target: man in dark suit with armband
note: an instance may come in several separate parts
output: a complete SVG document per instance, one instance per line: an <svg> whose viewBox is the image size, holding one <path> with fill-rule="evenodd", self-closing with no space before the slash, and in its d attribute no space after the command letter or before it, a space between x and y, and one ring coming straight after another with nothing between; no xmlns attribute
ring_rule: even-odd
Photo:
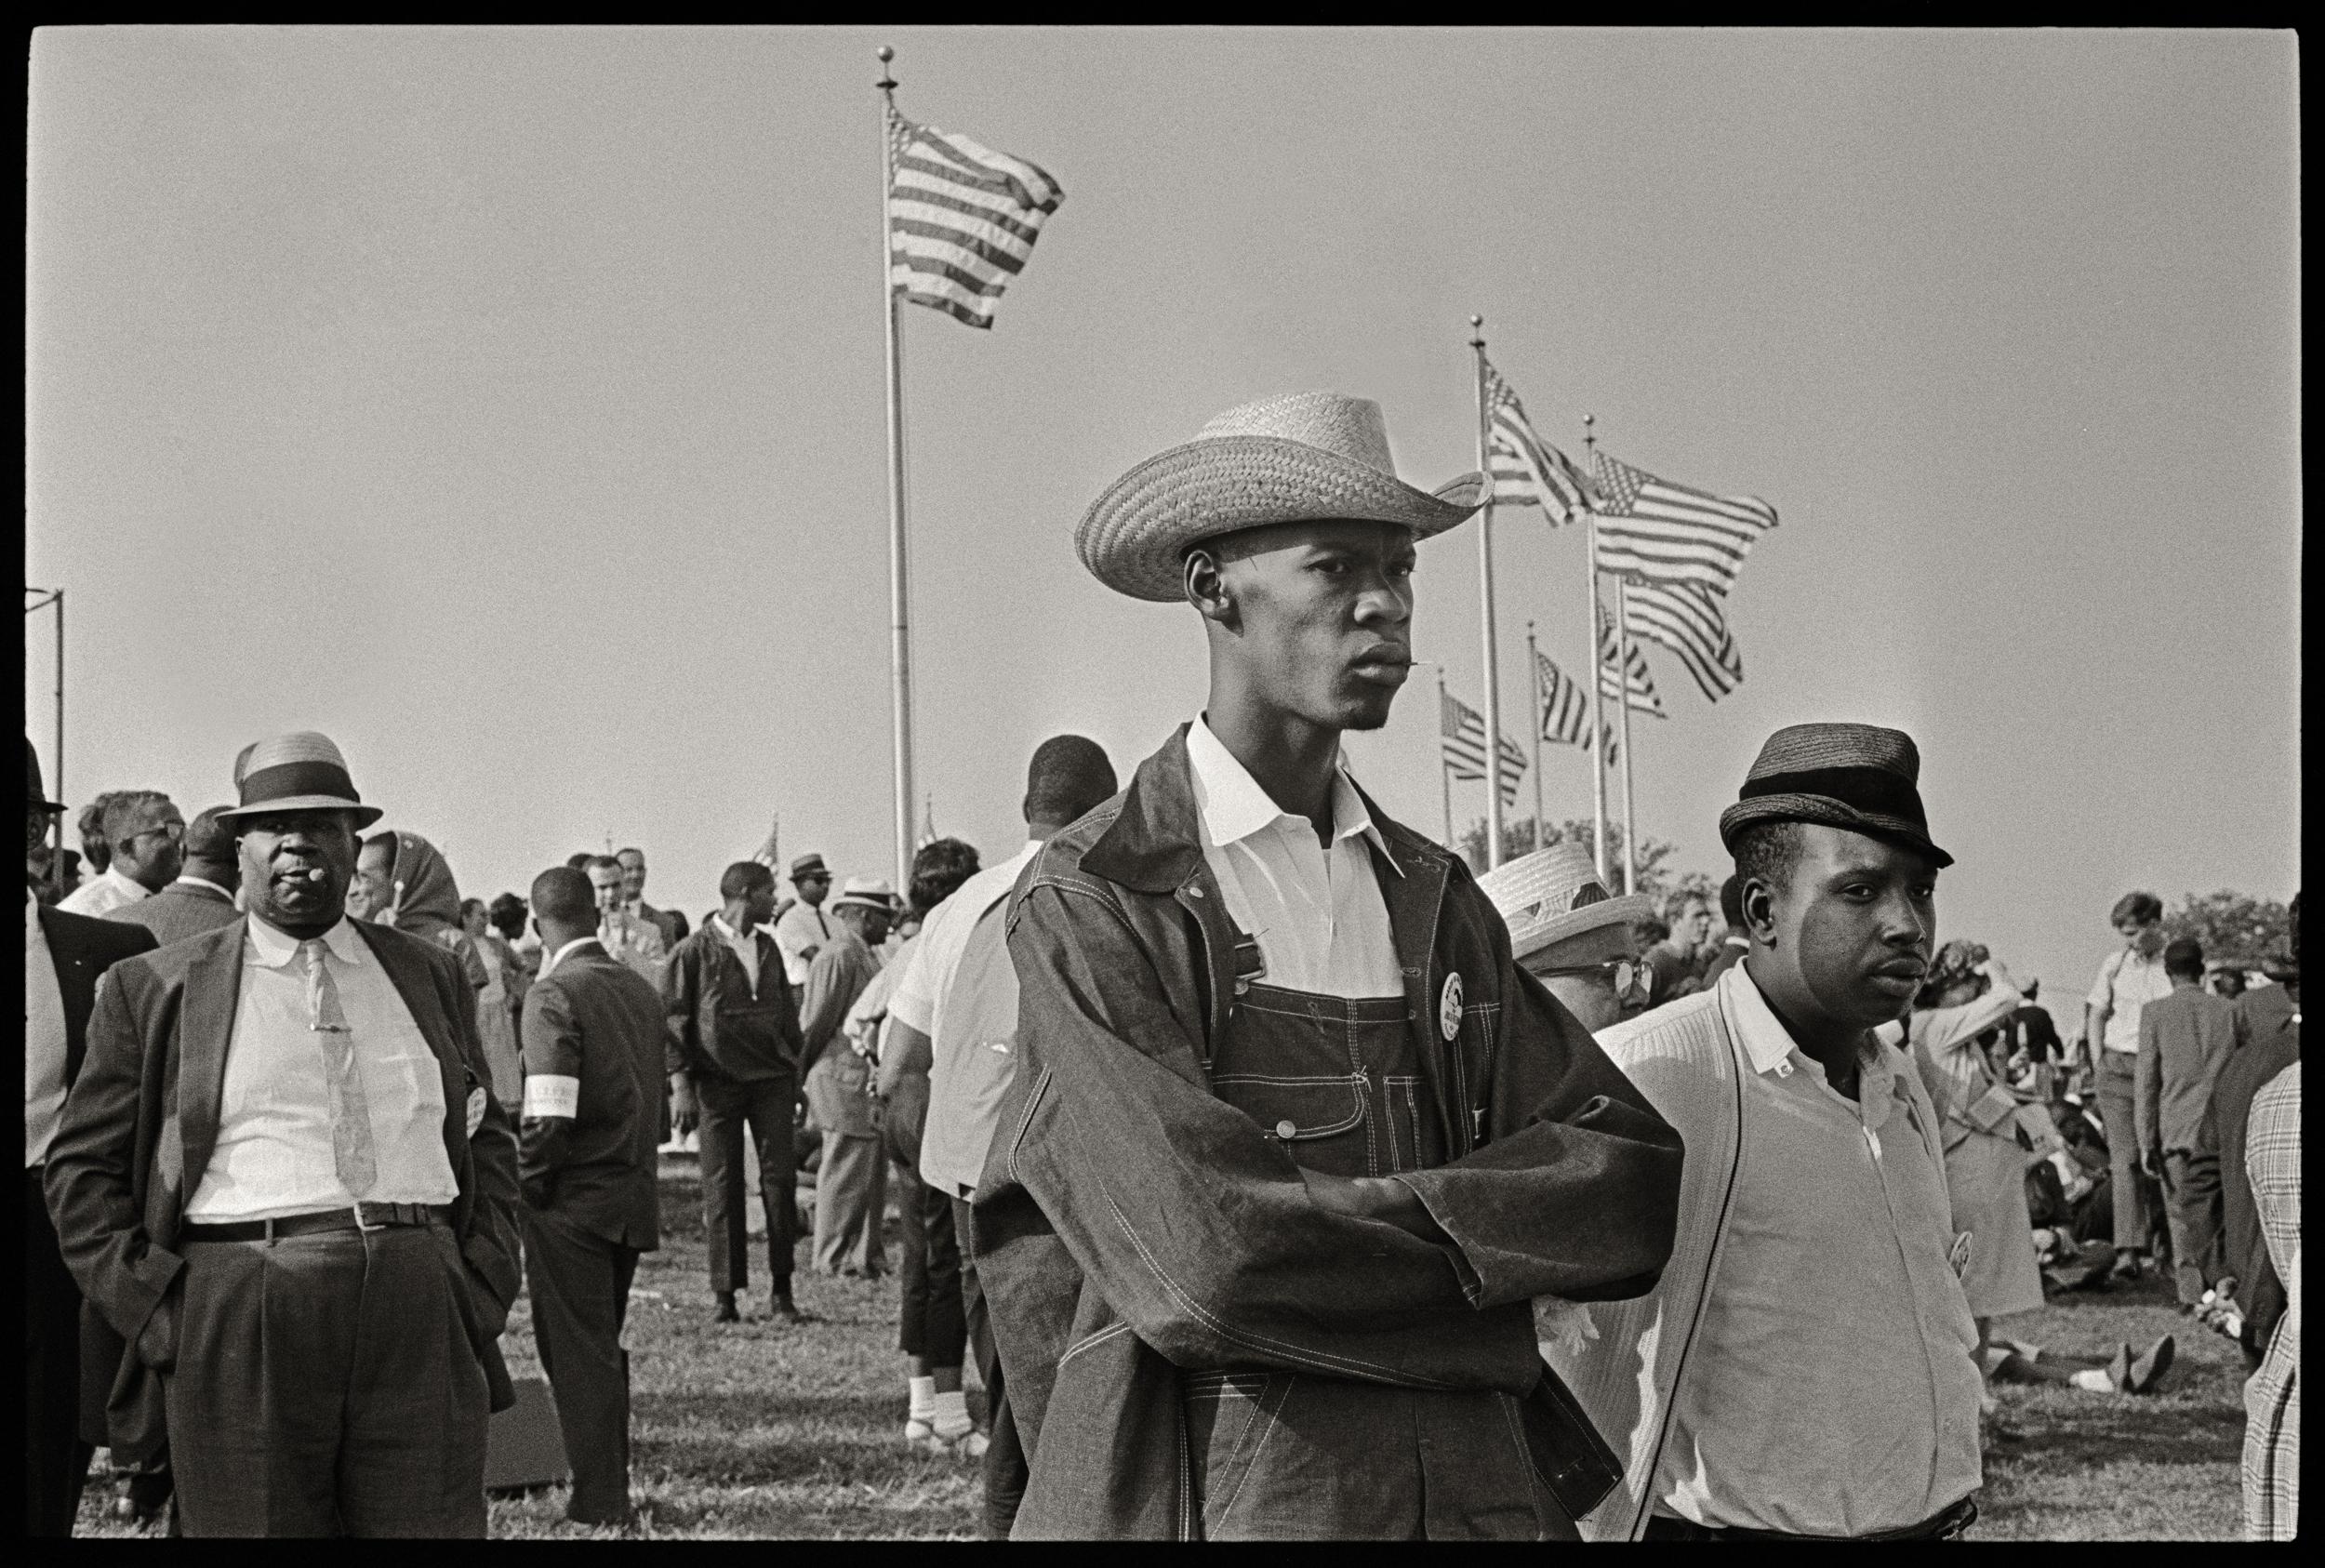
<svg viewBox="0 0 2325 1568"><path fill-rule="evenodd" d="M658 1246L656 1166L664 1082L664 1005L657 990L607 953L597 938L593 891L586 875L562 866L544 872L531 885L531 906L545 950L542 973L527 992L521 1026L525 1081L519 1161L525 1258L536 1342L553 1393L574 1480L566 1517L587 1525L620 1523L629 1520L629 1359L620 1340L638 1256Z"/></svg>

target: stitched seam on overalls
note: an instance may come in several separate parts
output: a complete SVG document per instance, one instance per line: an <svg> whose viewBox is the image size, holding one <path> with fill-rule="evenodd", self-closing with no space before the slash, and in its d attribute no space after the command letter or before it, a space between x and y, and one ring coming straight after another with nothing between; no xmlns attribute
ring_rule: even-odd
<svg viewBox="0 0 2325 1568"><path fill-rule="evenodd" d="M1345 1120L1332 1124L1311 1128L1295 1126L1295 1141L1338 1135L1350 1129L1365 1117L1362 1093L1355 1093L1351 1095L1357 1110ZM1217 1084L1240 1082L1266 1083L1285 1086L1328 1084L1346 1090L1352 1088L1346 1077L1309 1079L1266 1078L1260 1075L1235 1075L1225 1079L1215 1080L1215 1091Z"/></svg>
<svg viewBox="0 0 2325 1568"><path fill-rule="evenodd" d="M1156 1278L1188 1313L1223 1339L1258 1350L1275 1353L1320 1371L1341 1373L1359 1371L1381 1375L1376 1380L1398 1386L1452 1389L1456 1385L1403 1373L1390 1367L1348 1357L1338 1357L1310 1351L1297 1345L1245 1331L1227 1322L1192 1297L1161 1265L1116 1204L1109 1191L1100 1190L1120 1229Z"/></svg>
<svg viewBox="0 0 2325 1568"><path fill-rule="evenodd" d="M1075 1356L1109 1339L1130 1331L1128 1322L1121 1322L1098 1331L1071 1346L1060 1356L1057 1365L1059 1372Z"/></svg>
<svg viewBox="0 0 2325 1568"><path fill-rule="evenodd" d="M1008 1169L1012 1181L1024 1186L1017 1165L1017 1158L1033 1115L1041 1101L1044 1096L1052 1077L1051 1070L1044 1068L1037 1079L1033 1089L1027 1097L1027 1103L1010 1144Z"/></svg>
<svg viewBox="0 0 2325 1568"><path fill-rule="evenodd" d="M1272 1387L1274 1378L1256 1402L1251 1422L1247 1422L1246 1430L1263 1417L1267 1425L1260 1431L1259 1441L1238 1476L1235 1485L1218 1509L1218 1521L1224 1525L1235 1502L1257 1468L1258 1462L1277 1425L1277 1415L1289 1395L1293 1375L1284 1374L1281 1391Z"/></svg>

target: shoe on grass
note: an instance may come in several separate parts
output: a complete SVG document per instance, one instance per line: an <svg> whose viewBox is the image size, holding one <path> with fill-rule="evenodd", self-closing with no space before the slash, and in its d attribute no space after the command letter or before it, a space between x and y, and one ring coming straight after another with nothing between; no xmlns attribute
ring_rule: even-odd
<svg viewBox="0 0 2325 1568"><path fill-rule="evenodd" d="M739 1322L741 1319L735 1292L720 1292L715 1294L715 1304L712 1319L713 1323Z"/></svg>
<svg viewBox="0 0 2325 1568"><path fill-rule="evenodd" d="M2174 1337L2166 1334L2143 1352L2130 1361L2123 1387L2131 1393L2143 1394L2149 1392L2172 1364L2176 1349Z"/></svg>
<svg viewBox="0 0 2325 1568"><path fill-rule="evenodd" d="M789 1291L771 1294L766 1315L773 1321L794 1324L813 1321L797 1307Z"/></svg>
<svg viewBox="0 0 2325 1568"><path fill-rule="evenodd" d="M2120 1344L2105 1369L2110 1384L2117 1392L2129 1392L2130 1369L2134 1356L2128 1341Z"/></svg>

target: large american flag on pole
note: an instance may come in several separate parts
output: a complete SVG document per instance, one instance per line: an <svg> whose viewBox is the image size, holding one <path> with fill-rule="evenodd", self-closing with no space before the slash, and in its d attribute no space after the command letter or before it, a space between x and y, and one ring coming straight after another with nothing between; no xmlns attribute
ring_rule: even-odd
<svg viewBox="0 0 2325 1568"><path fill-rule="evenodd" d="M1589 751L1587 693L1577 684L1567 679L1554 662L1537 651L1536 658L1541 711L1538 716L1543 739L1560 744L1579 745ZM1619 739L1612 724L1602 726L1609 766L1620 760Z"/></svg>
<svg viewBox="0 0 2325 1568"><path fill-rule="evenodd" d="M987 149L965 137L909 121L889 110L891 168L888 210L892 287L910 300L945 312L971 326L990 328L997 299L1028 260L1043 222L1062 203L1063 191L1048 174L1031 163Z"/></svg>
<svg viewBox="0 0 2325 1568"><path fill-rule="evenodd" d="M1447 693L1442 693L1441 726L1443 764L1455 779L1474 780L1485 777L1485 726L1482 715ZM1505 807L1513 805L1526 764L1524 752L1506 737L1498 737L1499 785Z"/></svg>
<svg viewBox="0 0 2325 1568"><path fill-rule="evenodd" d="M1514 392L1488 361L1484 365L1489 443L1488 452L1494 505L1507 507L1539 506L1553 527L1571 521L1588 505L1589 482L1581 469L1534 431Z"/></svg>
<svg viewBox="0 0 2325 1568"><path fill-rule="evenodd" d="M1708 700L1715 701L1742 683L1743 670L1740 655L1724 619L1724 600L1697 582L1654 583L1624 582L1617 590L1627 596L1628 624L1637 634L1672 649Z"/></svg>
<svg viewBox="0 0 2325 1568"><path fill-rule="evenodd" d="M1628 644L1627 659L1618 660L1618 642L1616 623L1601 605L1599 621L1599 656L1601 686L1605 698L1618 702L1628 701L1632 710L1660 718L1668 717L1653 680L1642 650L1635 639ZM1618 676L1618 661L1622 668Z"/></svg>
<svg viewBox="0 0 2325 1568"><path fill-rule="evenodd" d="M1692 581L1723 593L1733 586L1748 550L1760 534L1777 525L1776 510L1754 497L1726 498L1665 481L1601 452L1596 453L1599 560L1601 570L1646 581Z"/></svg>

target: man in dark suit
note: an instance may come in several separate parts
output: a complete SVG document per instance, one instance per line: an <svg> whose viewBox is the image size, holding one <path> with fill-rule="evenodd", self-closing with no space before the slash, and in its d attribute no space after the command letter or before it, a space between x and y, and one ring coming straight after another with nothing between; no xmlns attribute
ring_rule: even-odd
<svg viewBox="0 0 2325 1568"><path fill-rule="evenodd" d="M542 873L531 886L531 906L545 952L541 975L527 992L521 1023L525 1079L519 1163L525 1260L536 1342L551 1388L573 1475L567 1518L587 1524L619 1523L629 1520L629 1366L620 1338L638 1256L658 1246L657 1157L664 1084L663 1001L653 986L608 954L596 937L597 909L587 876L561 866Z"/></svg>
<svg viewBox="0 0 2325 1568"><path fill-rule="evenodd" d="M495 1341L519 1285L514 1138L487 1091L472 992L448 950L343 913L361 832L380 812L362 804L336 746L311 731L258 743L239 770L241 805L221 817L238 839L248 917L115 965L90 1015L87 1055L46 1162L46 1192L63 1254L85 1295L130 1346L113 1384L108 1427L127 1459L143 1457L171 1428L179 1523L184 1535L483 1536L486 1416L514 1401Z"/></svg>
<svg viewBox="0 0 2325 1568"><path fill-rule="evenodd" d="M81 1420L80 1292L64 1261L44 1196L45 1171L70 1088L80 1073L98 982L112 963L154 947L151 933L42 906L28 886L26 940L26 1051L25 1315L28 1355L26 1406L27 1534L40 1538L70 1535L92 1451ZM27 850L41 844L62 804L46 800L35 753L27 739Z"/></svg>
<svg viewBox="0 0 2325 1568"><path fill-rule="evenodd" d="M145 926L162 946L231 923L238 917L234 897L241 880L233 837L219 817L229 809L221 804L203 811L184 830L182 865L177 878L149 898L111 910L104 918Z"/></svg>

